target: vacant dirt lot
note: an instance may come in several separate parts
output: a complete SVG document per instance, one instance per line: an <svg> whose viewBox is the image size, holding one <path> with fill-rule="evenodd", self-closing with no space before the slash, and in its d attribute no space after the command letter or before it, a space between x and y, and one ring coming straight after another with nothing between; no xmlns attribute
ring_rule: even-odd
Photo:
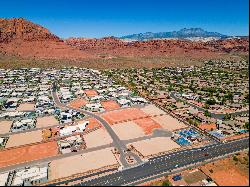
<svg viewBox="0 0 250 187"><path fill-rule="evenodd" d="M141 128L134 122L132 121L128 121L130 122L117 123L119 124L112 125L112 128L121 140L125 140L132 139L144 136L144 132L142 128Z"/></svg>
<svg viewBox="0 0 250 187"><path fill-rule="evenodd" d="M249 136L249 132L247 133L236 135L228 136L223 138L223 140L228 140L226 141L233 140L234 140L242 138Z"/></svg>
<svg viewBox="0 0 250 187"><path fill-rule="evenodd" d="M86 96L90 97L99 95L98 94L97 91L93 90L84 90L84 94L85 92Z"/></svg>
<svg viewBox="0 0 250 187"><path fill-rule="evenodd" d="M0 134L4 134L9 132L12 125L12 121L0 121Z"/></svg>
<svg viewBox="0 0 250 187"><path fill-rule="evenodd" d="M34 145L17 148L16 148L5 150L0 151L0 167L4 167L21 163L27 162L29 161L41 159L57 155L58 153L57 147L57 143L54 141L55 142L50 142Z"/></svg>
<svg viewBox="0 0 250 187"><path fill-rule="evenodd" d="M80 154L53 161L51 162L50 167L51 171L51 175L49 176L49 180L53 180L56 179L70 176L76 174L86 172L90 170L95 170L106 166L110 166L116 164L118 164L112 152L111 153L111 148L106 148L108 149L104 149L84 154Z"/></svg>
<svg viewBox="0 0 250 187"><path fill-rule="evenodd" d="M77 108L81 108L81 107L86 105L87 104L89 103L84 99L76 99L72 101L69 103L69 106Z"/></svg>
<svg viewBox="0 0 250 187"><path fill-rule="evenodd" d="M188 185L197 184L201 181L207 178L207 177L204 173L199 170L194 170L191 172L183 174L183 178L184 180Z"/></svg>
<svg viewBox="0 0 250 187"><path fill-rule="evenodd" d="M27 103L22 103L24 104L20 104L17 108L17 111L34 111L35 110L34 106L35 108L35 104Z"/></svg>
<svg viewBox="0 0 250 187"><path fill-rule="evenodd" d="M147 105L144 107L140 109L145 113L149 115L156 115L165 114L165 112L154 105Z"/></svg>
<svg viewBox="0 0 250 187"><path fill-rule="evenodd" d="M166 114L167 115L152 117L152 119L158 123L165 129L169 131L174 131L178 129L184 128L187 126L181 122L180 122L176 119L171 116Z"/></svg>
<svg viewBox="0 0 250 187"><path fill-rule="evenodd" d="M131 144L135 147L135 149L138 151L144 156L148 156L156 154L163 152L172 150L173 149L181 147L176 143L169 138L171 137L157 137L155 138L150 138L146 140L140 141L138 141Z"/></svg>
<svg viewBox="0 0 250 187"><path fill-rule="evenodd" d="M101 101L101 104L105 110L112 110L120 108L120 105L115 101L109 100L111 101Z"/></svg>
<svg viewBox="0 0 250 187"><path fill-rule="evenodd" d="M209 178L203 172L196 168L188 170L187 170L177 173L172 174L169 176L168 177L169 182L173 185L171 186L204 186L203 180ZM173 177L179 175L183 176L182 177L182 179L177 181L173 180Z"/></svg>
<svg viewBox="0 0 250 187"><path fill-rule="evenodd" d="M219 186L249 186L249 157L246 153L242 153L242 154L238 156L234 156L236 157L235 161L232 157L217 161L213 163L206 164L206 165L201 167L201 170L206 174L212 178Z"/></svg>
<svg viewBox="0 0 250 187"><path fill-rule="evenodd" d="M84 134L84 139L86 143L87 147L88 148L95 147L103 145L109 144L113 142L112 138L111 138L105 129L101 128L102 129L98 129L85 135Z"/></svg>
<svg viewBox="0 0 250 187"><path fill-rule="evenodd" d="M27 133L14 134L10 136L8 141L6 145L6 148L18 146L28 144L39 142L43 141L42 140L42 130L37 130L39 131L25 132Z"/></svg>
<svg viewBox="0 0 250 187"><path fill-rule="evenodd" d="M89 123L86 128L85 131L87 131L91 130L95 128L102 127L102 126L99 121L98 121L94 118L89 118L85 120L90 122Z"/></svg>
<svg viewBox="0 0 250 187"><path fill-rule="evenodd" d="M135 120L134 121L137 125L141 127L146 135L150 134L154 131L152 130L159 128L157 129L162 128L161 125L160 125L150 118L148 117L146 118Z"/></svg>
<svg viewBox="0 0 250 187"><path fill-rule="evenodd" d="M148 115L143 112L139 109L135 108L128 108L126 109L120 110L107 112L103 114L102 115L102 116L108 123L112 125L112 124L120 122L124 122L126 121L135 119L140 118L147 117Z"/></svg>
<svg viewBox="0 0 250 187"><path fill-rule="evenodd" d="M44 117L38 117L37 120L36 127L39 128L44 128L52 126L59 125L59 123L55 117L53 116L46 116Z"/></svg>

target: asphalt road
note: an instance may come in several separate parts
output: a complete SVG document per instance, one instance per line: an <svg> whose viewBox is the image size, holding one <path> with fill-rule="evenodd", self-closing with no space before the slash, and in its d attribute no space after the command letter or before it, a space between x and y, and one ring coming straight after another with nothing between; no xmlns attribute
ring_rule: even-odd
<svg viewBox="0 0 250 187"><path fill-rule="evenodd" d="M94 173L92 173L82 177L78 177L79 181L80 180L85 178L94 177L98 175L102 175L103 173L114 172L118 170L115 168L111 168L113 169L109 169L101 171ZM58 183L48 184L48 186L57 186L65 184L65 182L56 182ZM76 180L74 179L71 179L67 180L68 183L73 182Z"/></svg>
<svg viewBox="0 0 250 187"><path fill-rule="evenodd" d="M146 178L155 177L162 174L166 172L172 172L172 170L188 166L192 164L199 163L222 156L238 151L249 148L249 138L245 138L247 139L238 140L225 143L218 143L201 148L197 148L189 150L185 150L168 154L150 159L149 161L136 167L130 168L111 174L101 177L84 182L76 184L82 186L111 186L132 185L139 184L141 179L144 183ZM209 156L205 156L206 153Z"/></svg>
<svg viewBox="0 0 250 187"><path fill-rule="evenodd" d="M225 114L218 114L210 112L209 112L211 115L211 117L216 119L223 120L223 119L225 116ZM205 112L207 110L203 108L195 105L191 103L188 102L188 106L189 105L198 110L199 111ZM230 113L231 115L235 115L235 116L248 113L250 111L248 110L246 111L242 111ZM177 93L171 92L169 96L175 99L176 100L182 100L174 94L176 94Z"/></svg>
<svg viewBox="0 0 250 187"><path fill-rule="evenodd" d="M126 152L127 148L125 144L119 138L115 133L111 127L108 123L108 122L98 115L91 112L86 111L78 108L70 107L61 103L58 97L56 92L55 85L53 87L52 97L53 96L55 104L58 106L62 108L71 109L78 111L84 114L92 117L99 121L104 127L107 131L113 140L113 145L114 143L115 148L117 148L120 154L120 161L124 168L130 167L125 158L129 156L133 157L136 161L136 164L138 164L142 163L142 161L139 156L131 152Z"/></svg>

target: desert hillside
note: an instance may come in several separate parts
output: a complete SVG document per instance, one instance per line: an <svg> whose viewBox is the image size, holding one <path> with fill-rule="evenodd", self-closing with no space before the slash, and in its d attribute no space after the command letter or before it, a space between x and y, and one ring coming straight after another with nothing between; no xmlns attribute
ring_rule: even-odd
<svg viewBox="0 0 250 187"><path fill-rule="evenodd" d="M99 39L71 38L65 41L68 45L76 47L90 54L98 54L116 56L122 56L137 57L150 56L148 57L157 56L183 56L196 58L207 57L215 57L221 54L234 53L236 52L241 53L247 53L249 45L249 38L234 38L230 39L220 40L205 42L196 42L192 41L175 39L142 41L126 42L113 37L107 37Z"/></svg>
<svg viewBox="0 0 250 187"><path fill-rule="evenodd" d="M49 60L61 65L77 65L81 66L102 68L123 67L153 67L166 66L176 64L184 64L190 62L194 63L209 59L222 59L236 57L239 55L248 55L249 41L249 37L239 38L223 39L205 42L199 41L193 41L182 39L169 39L142 41L137 41L129 42L113 37L107 37L99 39L77 38L71 38L64 40L53 34L47 29L37 24L31 22L22 18L15 18L11 19L0 19L0 55L1 67L12 67L12 63L18 63L20 66L22 61L27 62L30 58L33 62L27 64L35 64L34 61L48 60L47 65L50 65Z"/></svg>
<svg viewBox="0 0 250 187"><path fill-rule="evenodd" d="M39 25L33 23L22 18L17 19L13 18L14 19L0 19L0 53L7 55L14 55L25 58L55 59L82 59L90 56L87 54L70 46L65 44L63 40L62 40L57 36L49 32L49 30Z"/></svg>

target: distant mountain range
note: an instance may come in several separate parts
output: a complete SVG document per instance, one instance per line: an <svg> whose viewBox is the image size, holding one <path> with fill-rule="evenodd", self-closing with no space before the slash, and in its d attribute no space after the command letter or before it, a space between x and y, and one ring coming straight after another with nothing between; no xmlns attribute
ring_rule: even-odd
<svg viewBox="0 0 250 187"><path fill-rule="evenodd" d="M151 40L156 39L166 39L170 38L185 39L200 38L203 38L220 39L228 38L229 36L216 32L209 32L204 30L200 28L188 28L190 29L185 28L178 31L168 32L161 32L155 33L149 32L136 34L128 35L120 37L120 39L126 40L143 41Z"/></svg>

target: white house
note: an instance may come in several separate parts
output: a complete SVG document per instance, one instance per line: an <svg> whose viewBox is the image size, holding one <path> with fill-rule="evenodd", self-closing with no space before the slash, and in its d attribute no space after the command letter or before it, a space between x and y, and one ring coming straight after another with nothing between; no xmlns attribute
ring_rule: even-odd
<svg viewBox="0 0 250 187"><path fill-rule="evenodd" d="M67 136L77 132L83 132L88 124L89 124L89 121L86 121L84 122L76 125L64 127L63 129L60 129L59 134L60 132L60 136Z"/></svg>

